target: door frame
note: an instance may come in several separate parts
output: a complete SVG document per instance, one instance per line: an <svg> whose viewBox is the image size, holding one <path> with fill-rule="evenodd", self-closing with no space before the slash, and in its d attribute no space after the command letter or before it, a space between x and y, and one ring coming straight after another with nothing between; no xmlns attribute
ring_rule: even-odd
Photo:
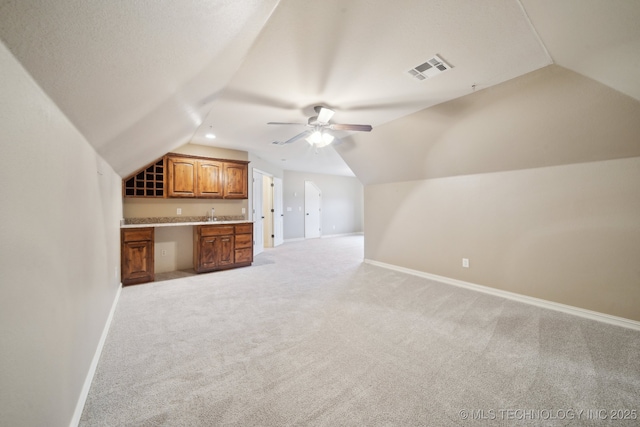
<svg viewBox="0 0 640 427"><path fill-rule="evenodd" d="M264 251L264 229L262 209L263 209L263 174L260 170L253 169L252 174L252 207L253 230L253 253L254 257ZM256 180L256 174L259 175L259 186ZM256 208L259 204L259 213ZM256 203L259 199L260 203Z"/></svg>
<svg viewBox="0 0 640 427"><path fill-rule="evenodd" d="M273 218L274 224L273 223L274 238L273 243L274 247L281 245L284 241L284 216L283 205L284 207L283 198L283 179L278 177L273 177L273 198L274 202L273 206L274 210Z"/></svg>
<svg viewBox="0 0 640 427"><path fill-rule="evenodd" d="M270 199L268 202L273 211L272 220L272 228L274 237L272 239L272 243L273 247L277 246L283 243L284 239L284 226L277 226L278 219L276 217L279 211L281 215L280 221L283 221L283 202L282 193L278 199L275 189L275 180L280 180L281 185L280 192L282 192L282 186L283 178L277 177L270 173L256 168L252 168L252 180L253 184L252 188L253 192L252 197L252 204L251 208L253 213L254 222L256 221L257 215L255 207L256 203L255 179L253 174L258 173L262 176L271 179L272 189ZM262 248L258 248L254 244L254 255L263 251L265 247L264 240L263 238ZM275 236L276 233L281 233L281 236ZM265 206L265 200L263 200L263 206ZM262 185L259 190L262 192ZM254 235L255 233L255 225L254 227ZM259 249L258 252L255 251Z"/></svg>

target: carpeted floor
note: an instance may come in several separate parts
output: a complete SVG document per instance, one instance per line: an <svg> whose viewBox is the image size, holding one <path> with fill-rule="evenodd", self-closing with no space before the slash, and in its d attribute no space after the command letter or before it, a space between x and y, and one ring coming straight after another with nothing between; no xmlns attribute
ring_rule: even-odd
<svg viewBox="0 0 640 427"><path fill-rule="evenodd" d="M124 288L81 420L81 426L307 426L590 425L640 425L640 333L400 273L363 263L363 236L348 236L288 243L259 255L252 267L176 279Z"/></svg>

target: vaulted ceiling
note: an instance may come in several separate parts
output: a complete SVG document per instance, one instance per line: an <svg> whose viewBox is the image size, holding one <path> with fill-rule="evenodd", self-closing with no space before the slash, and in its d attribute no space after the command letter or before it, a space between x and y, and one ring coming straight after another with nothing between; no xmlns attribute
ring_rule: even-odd
<svg viewBox="0 0 640 427"><path fill-rule="evenodd" d="M98 2L79 0L0 0L0 39L92 145L123 176L187 142L246 150L283 169L349 175L353 171L364 184L541 166L640 155L640 80L640 2L629 0L397 0L209 0ZM372 124L373 132L353 134L336 132L343 144L315 150L303 141L276 146L305 128L266 124L271 121L305 123L317 104L335 109L334 122ZM406 72L437 54L453 67L448 71L420 82ZM213 141L204 137L210 131L218 136Z"/></svg>

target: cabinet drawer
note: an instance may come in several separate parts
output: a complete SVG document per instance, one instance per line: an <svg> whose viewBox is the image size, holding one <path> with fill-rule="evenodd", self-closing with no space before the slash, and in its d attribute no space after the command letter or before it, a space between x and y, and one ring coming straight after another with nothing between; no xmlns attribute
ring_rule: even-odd
<svg viewBox="0 0 640 427"><path fill-rule="evenodd" d="M252 247L252 235L250 234L239 234L235 236L235 246L237 249L250 248Z"/></svg>
<svg viewBox="0 0 640 427"><path fill-rule="evenodd" d="M253 249L251 248L247 248L245 249L236 249L235 252L235 263L237 263L252 262L253 258Z"/></svg>
<svg viewBox="0 0 640 427"><path fill-rule="evenodd" d="M238 224L240 225L235 225L235 233L238 234L252 233L253 228L253 224Z"/></svg>
<svg viewBox="0 0 640 427"><path fill-rule="evenodd" d="M153 228L143 228L141 229L122 229L122 242L148 241L153 240Z"/></svg>
<svg viewBox="0 0 640 427"><path fill-rule="evenodd" d="M205 236L234 235L234 230L233 226L200 226L200 235L204 237Z"/></svg>

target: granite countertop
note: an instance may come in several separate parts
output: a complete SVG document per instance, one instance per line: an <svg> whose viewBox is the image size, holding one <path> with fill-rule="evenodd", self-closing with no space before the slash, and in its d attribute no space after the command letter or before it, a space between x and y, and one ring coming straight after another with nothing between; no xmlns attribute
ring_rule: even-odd
<svg viewBox="0 0 640 427"><path fill-rule="evenodd" d="M161 227L172 226L186 226L203 225L228 224L253 223L243 217L245 216L218 216L214 222L210 220L205 216L180 216L178 217L160 217L138 218L126 218L121 221L121 228Z"/></svg>

